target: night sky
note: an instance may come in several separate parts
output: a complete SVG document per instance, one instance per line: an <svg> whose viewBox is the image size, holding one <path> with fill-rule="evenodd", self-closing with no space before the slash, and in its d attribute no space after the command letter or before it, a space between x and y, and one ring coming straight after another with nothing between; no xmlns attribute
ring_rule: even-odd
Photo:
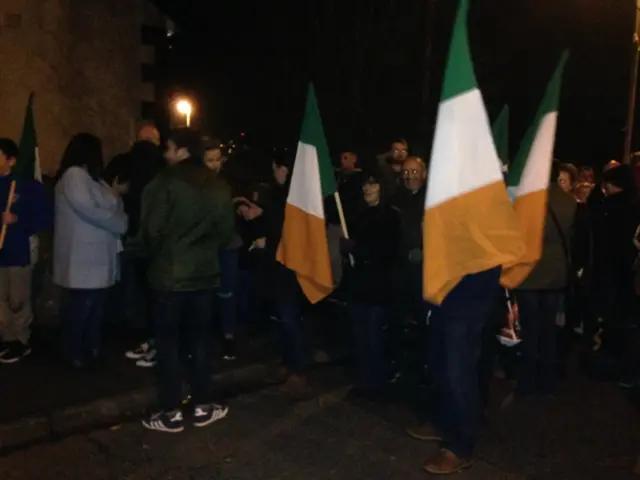
<svg viewBox="0 0 640 480"><path fill-rule="evenodd" d="M329 144L334 152L350 148L366 155L384 150L393 137L404 136L422 153L429 149L442 75L442 71L457 1L445 0L157 0L161 8L173 17L180 29L173 48L168 81L177 88L195 92L200 104L200 127L224 138L245 131L253 142L264 147L294 145L297 139L308 80L315 82ZM543 92L563 48L572 50L563 90L556 156L562 160L596 165L621 156L625 124L635 0L471 0L470 38L478 79L492 119L507 102L512 114L512 154L534 115ZM640 149L640 128L633 146Z"/></svg>

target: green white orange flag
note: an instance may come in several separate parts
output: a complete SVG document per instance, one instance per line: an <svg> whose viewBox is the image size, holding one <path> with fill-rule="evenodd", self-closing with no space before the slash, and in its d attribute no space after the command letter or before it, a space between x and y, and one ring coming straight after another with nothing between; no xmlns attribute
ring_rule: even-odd
<svg viewBox="0 0 640 480"><path fill-rule="evenodd" d="M514 264L524 251L524 247L518 221L508 196L483 99L477 84L469 48L467 26L468 0L461 0L452 38L438 113L430 163L423 229L424 256L423 287L424 299L439 305L464 276L496 267Z"/></svg>
<svg viewBox="0 0 640 480"><path fill-rule="evenodd" d="M298 281L304 293L311 303L315 303L326 297L333 289L333 282L326 228L323 199L336 192L336 185L331 161L313 85L310 84L300 139L297 150L285 212L285 219L280 243L277 252L277 260L290 269L296 272Z"/></svg>
<svg viewBox="0 0 640 480"><path fill-rule="evenodd" d="M506 167L509 163L509 124L510 112L508 106L504 106L501 112L494 122L492 128L492 132L499 159L502 161L503 166L506 171Z"/></svg>
<svg viewBox="0 0 640 480"><path fill-rule="evenodd" d="M526 247L526 251L518 263L503 271L501 282L505 288L515 288L526 279L542 255L542 240L547 210L547 196L555 142L559 103L563 72L568 56L568 52L564 52L548 86L534 122L525 135L520 149L512 165L508 178L508 185L514 197L514 208L518 216Z"/></svg>

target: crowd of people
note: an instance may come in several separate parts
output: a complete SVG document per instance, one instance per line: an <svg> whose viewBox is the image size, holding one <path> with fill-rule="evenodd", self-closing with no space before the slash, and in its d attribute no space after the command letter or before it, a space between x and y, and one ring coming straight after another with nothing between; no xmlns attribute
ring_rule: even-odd
<svg viewBox="0 0 640 480"><path fill-rule="evenodd" d="M0 239L0 304L2 308L0 363L15 363L30 353L29 328L33 316L30 296L31 244L36 233L54 226L53 280L62 289L61 314L64 359L71 369L83 370L100 360L105 309L109 290L120 284L131 323L143 324L143 339L125 355L143 367L156 367L160 411L143 419L145 428L171 433L184 430L181 364L187 363L194 425L204 427L227 416L228 407L216 404L211 379L212 333L214 318L223 332L223 359L236 359L238 329L265 316L276 320L281 337L281 366L271 379L295 399L310 395L305 373L310 354L301 319L305 300L294 273L276 261L294 158L286 155L273 156L269 181L258 183L228 176L220 142L187 128L172 131L163 149L157 128L144 126L132 148L104 166L101 140L85 132L72 137L60 163L53 200L36 180L16 178L10 173L19 155L15 142L0 138L0 201L3 229ZM541 259L520 288L498 298L487 323L481 352L469 357L479 373L479 399L453 427L438 415L407 430L411 436L424 441L445 441L445 447L427 467L433 473L451 473L470 466L480 420L486 407L490 382L496 367L515 371L518 395L555 395L565 332L578 335L593 368L608 360L613 374L625 387L639 384L640 375L631 333L635 326L637 259L640 246L636 180L632 167L609 162L597 182L593 170L556 162L551 176ZM424 160L411 154L406 140L396 140L388 152L364 163L355 152L342 152L336 176L349 236L339 238L335 277L341 279L333 296L346 303L352 338L351 358L352 398L386 402L388 386L406 370L405 331L408 325L419 339L418 358L424 381L438 383L438 364L452 345L442 343L429 319L431 307L423 298L423 221L427 173ZM519 319L513 324L522 340L518 362L501 347L496 336L517 310ZM340 225L337 205L331 197L324 204L328 224ZM496 284L499 271L488 270L487 279ZM464 308L476 309L469 298L459 298Z"/></svg>

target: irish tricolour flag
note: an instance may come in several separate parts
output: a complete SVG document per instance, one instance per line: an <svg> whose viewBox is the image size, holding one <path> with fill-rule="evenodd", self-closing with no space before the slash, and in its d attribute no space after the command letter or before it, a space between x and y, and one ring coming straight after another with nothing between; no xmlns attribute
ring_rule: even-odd
<svg viewBox="0 0 640 480"><path fill-rule="evenodd" d="M524 247L516 215L508 196L483 99L477 84L469 48L467 26L468 0L461 0L448 58L432 149L423 230L424 253L423 292L426 299L439 305L464 276L499 266L512 265L523 253Z"/></svg>
<svg viewBox="0 0 640 480"><path fill-rule="evenodd" d="M559 101L564 67L568 58L568 52L565 52L548 86L534 122L526 133L519 151L510 169L508 180L509 188L514 197L514 208L518 216L527 250L517 264L504 271L501 280L503 286L510 289L516 287L526 279L542 255L542 241L547 211L547 198L555 141Z"/></svg>
<svg viewBox="0 0 640 480"><path fill-rule="evenodd" d="M277 260L290 269L296 272L299 284L310 302L315 303L327 296L334 289L326 230L323 199L337 192L332 165L313 86L310 84L306 105L301 134L295 159L285 213L285 219L280 243L277 252Z"/></svg>

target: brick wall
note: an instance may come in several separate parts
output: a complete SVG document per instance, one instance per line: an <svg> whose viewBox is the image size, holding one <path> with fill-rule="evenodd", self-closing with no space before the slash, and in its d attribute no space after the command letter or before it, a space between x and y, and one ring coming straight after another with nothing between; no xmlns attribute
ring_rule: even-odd
<svg viewBox="0 0 640 480"><path fill-rule="evenodd" d="M103 140L106 160L130 146L137 125L141 119L140 105L142 100L153 100L153 89L142 82L141 64L149 61L149 47L141 45L141 28L143 24L163 25L163 19L146 0L2 0L0 6L0 135L19 139L29 92L35 92L35 115L43 172L51 174L56 171L63 150L72 135L80 131L87 131L97 135Z"/></svg>

